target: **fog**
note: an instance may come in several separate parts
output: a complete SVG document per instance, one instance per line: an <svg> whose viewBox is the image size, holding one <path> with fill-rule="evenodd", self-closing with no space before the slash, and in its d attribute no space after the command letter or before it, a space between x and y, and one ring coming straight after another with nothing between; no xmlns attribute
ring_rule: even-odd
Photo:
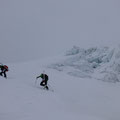
<svg viewBox="0 0 120 120"><path fill-rule="evenodd" d="M35 59L57 55L62 53L74 45L77 45L83 47L90 47L95 45L102 46L109 46L107 45L114 46L119 44L120 34L120 1L118 0L0 0L0 57L0 62L4 63L25 61Z"/></svg>

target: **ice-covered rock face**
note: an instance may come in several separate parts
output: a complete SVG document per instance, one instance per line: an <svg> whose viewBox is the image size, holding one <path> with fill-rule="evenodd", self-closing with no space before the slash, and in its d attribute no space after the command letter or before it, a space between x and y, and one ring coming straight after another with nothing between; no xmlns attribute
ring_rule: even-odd
<svg viewBox="0 0 120 120"><path fill-rule="evenodd" d="M73 76L85 78L86 77L93 78L109 82L116 82L120 81L120 49L114 49L107 47L99 47L101 48L95 47L87 49L83 49L76 46L73 47L73 48L66 52L64 59L64 60L57 63L51 65L50 67L60 71L63 71L70 75L74 75Z"/></svg>

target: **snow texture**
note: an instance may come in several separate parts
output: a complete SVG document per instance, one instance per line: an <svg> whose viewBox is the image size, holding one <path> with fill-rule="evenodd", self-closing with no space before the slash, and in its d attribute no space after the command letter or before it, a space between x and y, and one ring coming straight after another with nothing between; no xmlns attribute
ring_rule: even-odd
<svg viewBox="0 0 120 120"><path fill-rule="evenodd" d="M95 79L91 77L95 70L95 69L99 69L102 65L109 63L105 59L103 63L98 61L96 56L102 56L104 56L96 54L101 52L101 50L104 51L104 55L109 56L113 56L113 50L107 49L109 48L105 48L99 49L94 48L87 50L87 53L84 51L73 55L68 55L64 57L53 58L33 61L31 62L18 63L12 64L8 64L10 70L7 74L8 78L6 79L1 76L0 79L0 120L120 120L120 113L119 115L120 107L120 98L119 94L120 88L120 83L115 84L111 84L107 82L102 82ZM50 88L54 90L54 92L41 89L41 87L39 86L41 79L37 79L35 78L43 72L43 69L47 75L48 73L49 79L48 84ZM117 63L111 65L111 73L113 69L116 74L109 74L105 73L109 76L105 76L104 80L113 78L115 80L119 80L115 76L120 72L118 67L116 67ZM62 72L52 69L50 69L46 66L53 63L57 63L58 60L63 61L61 60L66 59L67 56L67 60L58 64L56 64L55 68L59 69L66 72ZM92 67L92 62L88 62L88 57L90 60L90 54L94 60L98 64L96 68ZM117 54L114 59L119 58L119 54ZM96 76L101 77L97 71ZM110 60L111 57L105 57ZM102 62L104 58L102 57ZM83 65L85 67L82 69ZM81 58L78 56L82 56ZM64 73L67 72L68 74Z"/></svg>
<svg viewBox="0 0 120 120"><path fill-rule="evenodd" d="M53 68L60 71L63 71L70 75L83 78L96 78L96 79L108 82L119 82L120 80L120 50L119 46L118 48L100 47L95 47L87 49L84 49L77 46L73 46L73 48L66 52L64 59L64 60L61 61L57 63L53 64L48 67ZM99 76L96 76L96 73L99 74Z"/></svg>

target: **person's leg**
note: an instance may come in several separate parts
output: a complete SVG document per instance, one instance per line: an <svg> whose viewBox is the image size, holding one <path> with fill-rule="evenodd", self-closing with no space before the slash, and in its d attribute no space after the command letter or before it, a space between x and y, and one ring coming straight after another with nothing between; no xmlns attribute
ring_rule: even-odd
<svg viewBox="0 0 120 120"><path fill-rule="evenodd" d="M45 80L45 88L48 90L49 89L47 85L47 80Z"/></svg>
<svg viewBox="0 0 120 120"><path fill-rule="evenodd" d="M2 72L0 72L1 77L2 76Z"/></svg>
<svg viewBox="0 0 120 120"><path fill-rule="evenodd" d="M6 72L2 72L4 73L4 77L7 78Z"/></svg>
<svg viewBox="0 0 120 120"><path fill-rule="evenodd" d="M42 86L46 86L43 88L46 88L48 90L49 89L47 85L47 81L45 81L47 80L43 81L39 84Z"/></svg>
<svg viewBox="0 0 120 120"><path fill-rule="evenodd" d="M48 86L46 84L45 88L48 90L49 90Z"/></svg>
<svg viewBox="0 0 120 120"><path fill-rule="evenodd" d="M39 84L42 86L45 86L45 81L43 81Z"/></svg>

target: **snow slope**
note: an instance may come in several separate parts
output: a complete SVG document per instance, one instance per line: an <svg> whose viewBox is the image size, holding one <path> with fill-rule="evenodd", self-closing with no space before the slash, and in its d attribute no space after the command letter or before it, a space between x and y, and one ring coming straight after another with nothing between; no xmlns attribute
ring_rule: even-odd
<svg viewBox="0 0 120 120"><path fill-rule="evenodd" d="M8 79L4 79L3 77L0 77L0 120L120 120L120 113L119 115L120 107L119 103L120 99L119 93L120 89L120 85L118 82L117 84L104 82L93 79L85 78L81 78L69 75L63 72L58 71L45 67L49 64L55 63L59 60L64 58L62 57L55 57L57 58L52 58L44 60L45 59L41 60L23 63L9 64L10 71L8 73ZM39 83L41 79L37 80L37 82L35 85L35 79L44 69L49 76L49 82L50 88L54 89L54 92L44 90L40 89Z"/></svg>

